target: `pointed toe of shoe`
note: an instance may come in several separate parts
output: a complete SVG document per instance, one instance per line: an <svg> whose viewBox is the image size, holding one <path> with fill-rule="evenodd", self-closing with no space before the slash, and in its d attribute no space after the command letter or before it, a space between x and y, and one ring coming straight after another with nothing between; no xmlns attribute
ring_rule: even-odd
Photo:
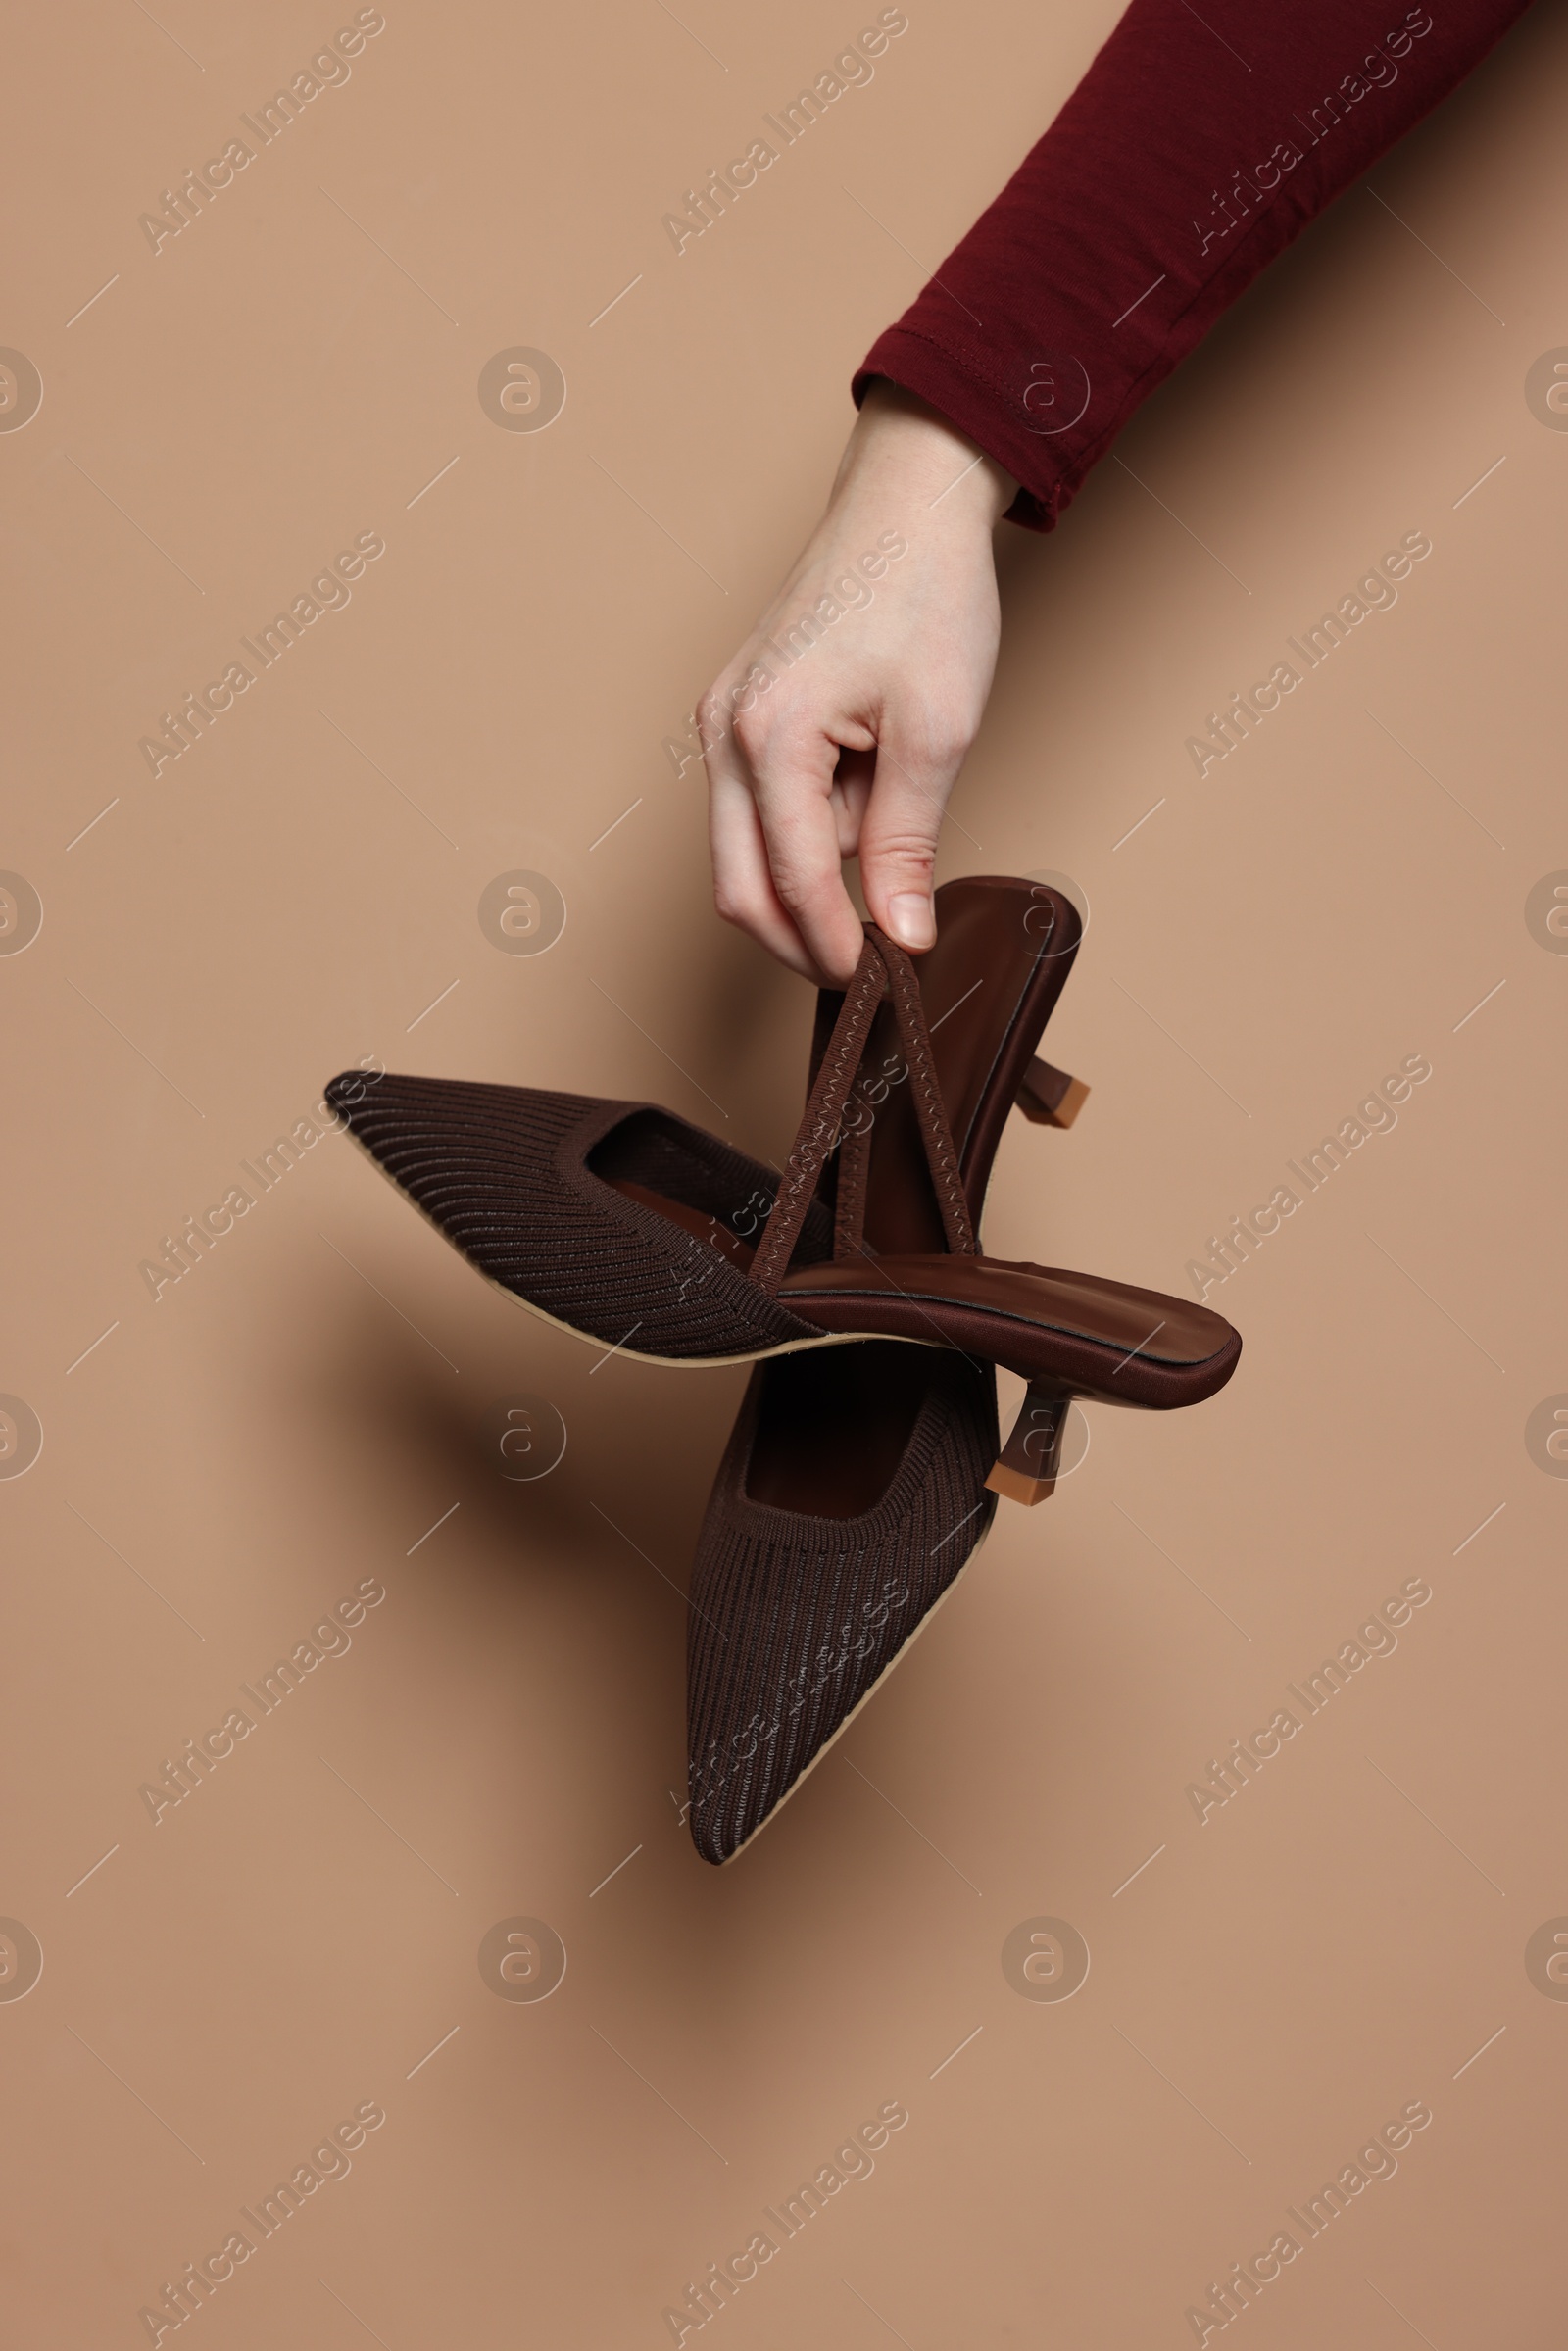
<svg viewBox="0 0 1568 2351"><path fill-rule="evenodd" d="M325 1097L359 1144L405 1195L482 1274L529 1307L587 1340L666 1360L729 1359L815 1337L813 1327L762 1294L703 1235L772 1181L769 1168L654 1105L466 1081L346 1072L330 1082ZM698 1212L695 1232L647 1204L662 1191ZM617 1188L616 1176L652 1187L641 1200ZM595 1171L606 1156L612 1166L608 1178Z"/></svg>
<svg viewBox="0 0 1568 2351"><path fill-rule="evenodd" d="M756 1371L712 1494L695 1563L688 1623L689 1828L699 1855L715 1866L729 1862L799 1786L945 1597L989 1527L997 1503L984 1485L998 1445L993 1375L954 1353L870 1344L834 1354L860 1357L873 1380L890 1355L916 1359L918 1389L901 1456L879 1500L848 1517L759 1500L747 1488L764 1416L781 1408L768 1388L851 1377L848 1364L810 1357ZM860 1441L852 1422L844 1432L851 1449ZM803 1500L817 1500L803 1480Z"/></svg>
<svg viewBox="0 0 1568 2351"><path fill-rule="evenodd" d="M586 1223L579 1203L563 1199L561 1152L600 1112L620 1115L630 1106L523 1088L384 1074L372 1082L362 1073L346 1073L329 1084L325 1099L342 1116L355 1140L426 1217L488 1277L527 1298L534 1257L564 1242L563 1224Z"/></svg>

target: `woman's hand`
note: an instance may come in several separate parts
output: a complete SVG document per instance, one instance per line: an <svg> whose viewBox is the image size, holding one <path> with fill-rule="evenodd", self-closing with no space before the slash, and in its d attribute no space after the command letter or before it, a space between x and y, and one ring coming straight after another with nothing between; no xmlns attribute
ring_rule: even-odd
<svg viewBox="0 0 1568 2351"><path fill-rule="evenodd" d="M932 873L945 802L980 723L996 661L1000 625L992 532L1017 491L1004 470L915 396L884 382L872 386L850 438L824 516L754 633L701 702L699 720L710 789L710 838L717 910L808 979L844 984L862 947L861 925L843 883L841 861L858 855L864 904L887 934L914 954L933 944Z"/></svg>

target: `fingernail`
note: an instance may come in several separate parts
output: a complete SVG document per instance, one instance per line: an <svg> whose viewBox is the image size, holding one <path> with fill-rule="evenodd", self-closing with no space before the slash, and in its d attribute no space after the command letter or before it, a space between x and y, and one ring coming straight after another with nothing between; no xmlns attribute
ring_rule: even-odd
<svg viewBox="0 0 1568 2351"><path fill-rule="evenodd" d="M894 939L906 949L916 952L927 950L934 944L936 934L931 899L924 894L910 892L894 895L889 904L890 926Z"/></svg>

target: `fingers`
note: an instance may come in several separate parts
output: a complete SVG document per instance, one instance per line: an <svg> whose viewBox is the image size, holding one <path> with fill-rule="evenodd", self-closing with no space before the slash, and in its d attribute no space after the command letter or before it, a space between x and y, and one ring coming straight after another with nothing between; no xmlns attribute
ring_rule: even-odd
<svg viewBox="0 0 1568 2351"><path fill-rule="evenodd" d="M710 774L710 837L714 882L714 903L719 915L747 933L784 964L811 982L821 985L828 976L816 967L796 925L774 891L760 818L749 786L737 776Z"/></svg>
<svg viewBox="0 0 1568 2351"><path fill-rule="evenodd" d="M844 736L856 751L869 750L872 741L868 729L842 721L832 733L806 713L779 721L747 715L737 721L736 732L748 763L773 889L816 967L830 982L842 986L852 976L863 944L862 926L845 887L842 872L841 826L851 817L842 795L835 799L834 780Z"/></svg>
<svg viewBox="0 0 1568 2351"><path fill-rule="evenodd" d="M842 985L852 975L863 942L862 926L842 883L841 858L852 850L861 785L845 797L833 788L839 746L800 716L785 726L750 708L738 710L720 683L702 706L701 729L710 783L710 836L716 910L797 972L818 985Z"/></svg>
<svg viewBox="0 0 1568 2351"><path fill-rule="evenodd" d="M890 723L878 751L874 783L860 827L859 852L861 886L870 915L889 936L911 953L922 953L934 944L936 931L932 892L936 851L947 801L969 743L964 730L925 727L918 732Z"/></svg>
<svg viewBox="0 0 1568 2351"><path fill-rule="evenodd" d="M865 725L823 717L823 704L781 701L770 671L737 664L735 681L721 678L701 706L700 726L710 790L710 822L716 909L795 969L820 983L843 985L852 975L863 943L862 925L842 882L842 857L853 842L864 780L834 790L843 742L864 757L874 745Z"/></svg>
<svg viewBox="0 0 1568 2351"><path fill-rule="evenodd" d="M841 752L835 772L831 796L835 815L840 857L845 862L858 857L860 830L875 775L876 752L846 750Z"/></svg>
<svg viewBox="0 0 1568 2351"><path fill-rule="evenodd" d="M736 710L720 686L704 706L703 732L710 791L710 828L717 910L793 969L820 984L844 985L853 972L863 941L860 920L843 883L842 861L858 853L862 888L871 917L909 953L923 953L936 941L933 890L936 851L947 801L974 729L940 709L881 713L876 732L864 721L778 704Z"/></svg>
<svg viewBox="0 0 1568 2351"><path fill-rule="evenodd" d="M722 680L701 704L698 718L710 790L709 827L715 908L722 918L745 931L786 965L810 980L821 981L803 937L774 888L764 834L754 795L749 767L734 735L730 701L721 691Z"/></svg>

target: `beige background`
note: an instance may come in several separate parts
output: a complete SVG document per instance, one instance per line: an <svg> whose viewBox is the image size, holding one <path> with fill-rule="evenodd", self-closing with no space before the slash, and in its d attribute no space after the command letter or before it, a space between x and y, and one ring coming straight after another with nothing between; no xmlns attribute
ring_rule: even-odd
<svg viewBox="0 0 1568 2351"><path fill-rule="evenodd" d="M1116 8L935 7L717 228L676 259L660 217L859 27L818 0L767 21L711 0L564 15L396 1L353 71L155 258L136 218L299 69L344 16L164 0L14 25L7 343L42 371L42 411L0 445L12 552L10 760L1 859L42 895L42 933L1 966L9 1137L3 1387L41 1417L42 1457L1 1492L9 1837L0 1907L41 1941L42 1980L0 2015L6 2084L7 2340L19 2348L145 2341L137 2315L364 2100L387 2122L204 2312L207 2346L637 2346L670 2339L660 2313L890 2099L910 2122L714 2324L730 2349L1190 2342L1185 2312L1410 2100L1434 2123L1246 2316L1252 2347L1553 2342L1568 2014L1526 1978L1526 1939L1568 1907L1562 1849L1561 1487L1525 1450L1526 1416L1568 1384L1559 1309L1561 960L1525 927L1530 886L1568 862L1560 777L1564 438L1526 407L1527 367L1568 337L1561 266L1568 24L1544 9L1372 181L1319 224L1124 437L1054 539L1004 533L1005 642L996 693L945 839L945 869L1071 874L1093 920L1048 1049L1095 1088L1075 1132L1010 1131L992 1195L990 1247L1163 1288L1407 1053L1434 1065L1399 1118L1219 1292L1248 1347L1233 1387L1190 1416L1095 1415L1091 1453L1045 1510L1007 1509L952 1605L764 1838L722 1875L696 1861L681 1824L683 1578L741 1378L605 1364L489 1293L339 1140L323 1142L156 1305L136 1268L353 1063L658 1098L761 1150L787 1142L802 1083L808 996L710 916L699 784L662 752L808 528L847 423L850 369L1070 90ZM1197 781L1183 740L1409 529L1434 554L1240 754ZM365 529L387 541L353 595L155 783L136 740ZM1184 1789L1411 1576L1433 1600L1236 1802L1200 1825ZM366 1577L387 1599L194 1796L153 1825L137 1790ZM570 915L548 955L498 954L474 914L483 885L514 866L550 874ZM475 1966L485 1930L527 1913L561 1934L569 1971L543 2005L495 1998ZM500 431L475 397L483 363L517 344L554 356L569 398L547 432ZM1073 1923L1094 1965L1068 2003L1023 2000L1001 1972L1007 1933L1040 1914ZM523 1391L551 1398L570 1433L554 1475L508 1486L486 1450L486 1415Z"/></svg>

